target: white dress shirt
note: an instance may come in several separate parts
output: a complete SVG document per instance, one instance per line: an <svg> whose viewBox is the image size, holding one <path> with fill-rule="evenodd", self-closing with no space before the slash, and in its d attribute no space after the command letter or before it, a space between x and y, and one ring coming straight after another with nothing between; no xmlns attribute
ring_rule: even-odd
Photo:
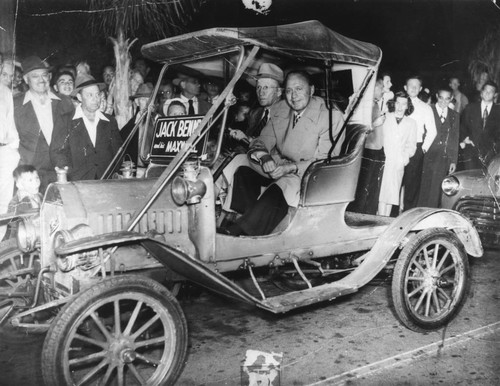
<svg viewBox="0 0 500 386"><path fill-rule="evenodd" d="M417 143L422 143L422 149L425 153L429 149L437 134L437 132L433 113L431 107L417 97L411 99L414 109L413 113L409 117L415 120L417 124ZM423 139L425 134L425 140Z"/></svg>
<svg viewBox="0 0 500 386"><path fill-rule="evenodd" d="M17 149L19 145L19 138L17 130L16 130L13 112L13 99L12 94L9 88L2 84L0 84L0 145L9 147L13 149Z"/></svg>
<svg viewBox="0 0 500 386"><path fill-rule="evenodd" d="M485 109L486 108L488 112L488 117L491 112L491 109L493 104L492 102L488 103L486 103L483 101L481 101L481 118L483 115L483 113Z"/></svg>
<svg viewBox="0 0 500 386"><path fill-rule="evenodd" d="M39 98L32 94L30 90L28 90L23 101L23 105L31 101L41 130L45 138L48 145L50 146L53 128L52 103L52 99L60 100L60 98L50 91L48 93L48 98L45 103L41 103Z"/></svg>
<svg viewBox="0 0 500 386"><path fill-rule="evenodd" d="M76 108L75 113L73 117L73 120L81 118L83 119L86 129L94 147L96 146L97 127L100 120L107 121L109 122L109 119L105 117L103 113L99 110L96 111L94 121L90 121L83 112L81 105L78 105Z"/></svg>
<svg viewBox="0 0 500 386"><path fill-rule="evenodd" d="M186 108L186 112L190 111L189 110L189 101L190 99L186 97L182 94L181 94L179 98L180 98L182 102L185 106ZM193 105L195 114L198 114L199 110L199 106L198 99L195 95L191 100L193 101Z"/></svg>
<svg viewBox="0 0 500 386"><path fill-rule="evenodd" d="M437 104L435 105L439 118L444 117L446 120L446 118L448 114L448 108L443 109Z"/></svg>

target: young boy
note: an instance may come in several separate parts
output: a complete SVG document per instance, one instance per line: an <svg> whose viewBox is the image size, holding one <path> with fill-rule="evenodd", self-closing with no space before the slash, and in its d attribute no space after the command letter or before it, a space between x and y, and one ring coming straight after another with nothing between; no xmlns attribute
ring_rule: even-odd
<svg viewBox="0 0 500 386"><path fill-rule="evenodd" d="M39 192L40 180L38 173L35 167L31 165L20 165L13 171L13 175L17 191L8 206L8 213L22 214L31 212L35 209L41 208L42 197ZM10 224L6 234L4 240L14 237L17 233L17 227L18 221L13 220Z"/></svg>
<svg viewBox="0 0 500 386"><path fill-rule="evenodd" d="M185 106L181 100L175 98L171 100L167 107L166 116L170 117L177 116L182 116L187 114L187 112Z"/></svg>

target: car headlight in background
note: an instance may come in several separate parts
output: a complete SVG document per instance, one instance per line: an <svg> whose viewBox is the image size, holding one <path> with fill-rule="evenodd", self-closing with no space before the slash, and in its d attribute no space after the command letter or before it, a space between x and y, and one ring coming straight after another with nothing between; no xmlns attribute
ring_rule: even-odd
<svg viewBox="0 0 500 386"><path fill-rule="evenodd" d="M460 183L456 177L452 176L447 176L449 177L444 178L441 185L442 190L446 195L451 196L457 193L459 189L460 185Z"/></svg>

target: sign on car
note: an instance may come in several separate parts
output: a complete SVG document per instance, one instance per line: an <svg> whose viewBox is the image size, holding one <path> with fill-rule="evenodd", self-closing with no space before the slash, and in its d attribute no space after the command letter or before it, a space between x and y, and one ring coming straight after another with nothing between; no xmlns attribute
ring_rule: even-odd
<svg viewBox="0 0 500 386"><path fill-rule="evenodd" d="M151 157L154 159L158 159L173 158L178 152L182 150L188 140L201 121L204 116L199 115L195 116L182 116L161 118L156 121L155 126L152 146L151 149ZM198 156L202 154L205 141L200 141L195 148L190 151L197 154Z"/></svg>

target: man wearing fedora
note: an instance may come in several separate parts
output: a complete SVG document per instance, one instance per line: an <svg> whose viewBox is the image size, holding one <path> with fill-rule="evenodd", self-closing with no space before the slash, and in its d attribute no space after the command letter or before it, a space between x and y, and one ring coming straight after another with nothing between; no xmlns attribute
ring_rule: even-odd
<svg viewBox="0 0 500 386"><path fill-rule="evenodd" d="M271 233L286 215L289 207L297 207L299 202L301 180L310 164L316 160L326 158L331 148L329 123L332 123L332 137L338 140L332 154L338 155L345 136L341 131L344 122L342 113L338 110L329 111L323 99L314 95L315 89L309 74L303 71L290 71L285 80L285 100L278 102L271 108L269 120L259 136L251 142L248 156L251 161L251 167L243 166L237 169L234 178L233 197L231 209L243 215L225 229L225 233L233 235L263 235ZM262 194L261 187L266 187Z"/></svg>
<svg viewBox="0 0 500 386"><path fill-rule="evenodd" d="M100 93L105 87L105 83L98 83L91 75L82 74L77 76L75 88L71 95L77 98L80 103L76 108L73 116L68 125L55 132L50 149L50 154L55 166L62 168L68 166L68 175L71 180L88 180L101 178L114 156L120 148L122 141L115 118L100 112Z"/></svg>
<svg viewBox="0 0 500 386"><path fill-rule="evenodd" d="M248 128L245 133L238 130L234 130L230 131L230 135L235 139L248 141L259 136L262 130L269 120L269 116L270 108L277 102L281 100L282 92L282 87L284 76L282 69L276 65L271 63L262 63L255 78L250 81L255 84L257 99L260 106L250 110L248 121ZM256 84L254 83L256 79Z"/></svg>
<svg viewBox="0 0 500 386"><path fill-rule="evenodd" d="M145 83L140 86L135 94L130 97L134 102L137 107L136 113L121 130L120 134L124 142L128 137L137 123L139 124L138 130L136 132L131 139L125 151L137 166L138 170L137 176L140 177L141 173L138 171L142 169L147 165L145 163L149 152L149 148L153 139L154 123L159 115L155 111L151 111L149 125L146 129L146 116L143 116L147 112L148 102L153 92L153 85L150 83ZM138 123L141 118L142 117L142 121Z"/></svg>
<svg viewBox="0 0 500 386"><path fill-rule="evenodd" d="M262 63L259 68L257 75L248 82L256 87L256 93L259 106L252 109L249 114L247 129L243 132L242 130L230 128L229 133L231 137L239 141L250 143L253 139L258 137L263 129L269 121L271 107L281 100L282 92L282 86L284 78L284 74L282 69L276 65L271 63ZM231 212L231 205L233 190L233 181L236 170L241 166L250 166L248 159L246 154L239 154L224 168L223 172L227 193L227 197L223 207L224 211Z"/></svg>
<svg viewBox="0 0 500 386"><path fill-rule="evenodd" d="M23 61L24 79L30 89L14 98L14 118L19 137L20 164L30 164L36 167L41 180L40 191L42 195L48 185L56 180L56 174L50 158L49 147L54 137L54 132L64 130L67 123L66 115L70 115L74 110L73 104L69 98L55 95L50 89L50 82L51 78L50 67L38 57L30 56Z"/></svg>
<svg viewBox="0 0 500 386"><path fill-rule="evenodd" d="M212 105L207 101L200 98L199 97L201 90L201 84L199 79L193 76L183 75L185 74L179 74L179 76L173 80L174 85L178 86L181 91L179 97L184 104L189 115L205 115Z"/></svg>

